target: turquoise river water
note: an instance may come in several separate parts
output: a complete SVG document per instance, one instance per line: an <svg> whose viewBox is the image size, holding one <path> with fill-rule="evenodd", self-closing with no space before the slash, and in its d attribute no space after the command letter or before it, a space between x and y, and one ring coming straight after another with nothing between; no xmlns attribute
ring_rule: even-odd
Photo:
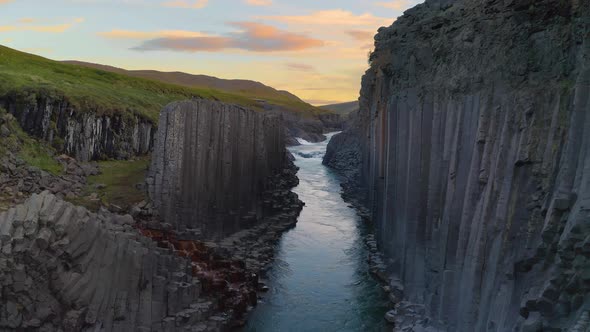
<svg viewBox="0 0 590 332"><path fill-rule="evenodd" d="M295 228L284 234L278 246L276 260L267 275L269 291L253 311L244 330L248 332L313 331L385 331L386 327L383 317L387 309L387 300L379 284L368 274L367 251L362 238L367 230L355 212L341 197L340 179L333 171L321 164L328 141L313 144L301 140L302 145L290 149L296 159L295 163L300 169L298 175L301 183L294 190L306 204ZM328 134L329 141L333 134Z"/></svg>

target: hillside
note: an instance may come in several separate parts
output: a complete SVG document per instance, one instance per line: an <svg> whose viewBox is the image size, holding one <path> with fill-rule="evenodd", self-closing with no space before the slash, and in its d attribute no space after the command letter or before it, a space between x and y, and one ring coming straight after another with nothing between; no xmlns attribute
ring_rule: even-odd
<svg viewBox="0 0 590 332"><path fill-rule="evenodd" d="M172 101L194 97L199 97L237 104L255 109L263 110L258 99L264 99L265 95L261 96L249 92L237 93L222 91L208 87L190 87L167 83L144 78L127 76L121 73L59 62L19 51L0 45L0 96L5 95L11 92L25 89L31 91L39 90L48 91L52 94L62 95L73 105L83 110L90 110L107 113L131 110L135 113L140 114L155 122L162 107ZM268 99L267 102L293 112L309 116L326 112L291 96L280 94Z"/></svg>
<svg viewBox="0 0 590 332"><path fill-rule="evenodd" d="M298 97L287 91L278 90L256 81L235 79L222 79L215 77L204 75L195 75L182 72L164 72L153 70L128 70L106 65L77 61L62 61L65 63L77 65L126 75L154 80L172 84L195 88L209 88L227 92L247 97L252 97L276 102L295 103L305 103Z"/></svg>
<svg viewBox="0 0 590 332"><path fill-rule="evenodd" d="M326 110L331 111L337 114L342 115L347 115L358 110L359 110L359 102L357 101L354 101L350 102L335 104L321 106L320 108Z"/></svg>

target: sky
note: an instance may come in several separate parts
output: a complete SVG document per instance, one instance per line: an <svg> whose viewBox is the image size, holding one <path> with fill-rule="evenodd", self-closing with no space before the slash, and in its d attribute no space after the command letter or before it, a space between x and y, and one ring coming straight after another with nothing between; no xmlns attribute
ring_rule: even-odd
<svg viewBox="0 0 590 332"><path fill-rule="evenodd" d="M0 44L23 51L58 60L77 60L103 64L129 69L148 69L210 75L222 78L255 80L281 90L287 90L315 105L320 105L357 100L359 92L361 76L368 67L367 56L373 47L373 37L379 27L391 25L406 10L422 0L168 0L0 0Z"/></svg>

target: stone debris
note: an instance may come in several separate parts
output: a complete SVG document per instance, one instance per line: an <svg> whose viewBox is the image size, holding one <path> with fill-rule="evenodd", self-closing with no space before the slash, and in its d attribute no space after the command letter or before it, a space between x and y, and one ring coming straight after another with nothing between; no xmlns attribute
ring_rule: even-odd
<svg viewBox="0 0 590 332"><path fill-rule="evenodd" d="M94 163L81 163L70 157L63 155L57 157L56 159L63 167L63 174L59 175L50 174L35 167L29 166L23 160L19 158L11 152L7 151L4 155L0 157L0 211L5 210L10 206L21 203L33 193L39 193L46 190L62 198L78 197L82 195L86 186L88 176L99 174L98 164Z"/></svg>

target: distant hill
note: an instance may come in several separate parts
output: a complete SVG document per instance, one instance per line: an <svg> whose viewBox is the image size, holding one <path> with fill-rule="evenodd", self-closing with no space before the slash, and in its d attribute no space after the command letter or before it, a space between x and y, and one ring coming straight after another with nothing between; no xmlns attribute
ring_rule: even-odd
<svg viewBox="0 0 590 332"><path fill-rule="evenodd" d="M320 108L342 115L346 115L358 110L359 110L359 102L357 101L352 101L354 102L349 102L336 104L321 106Z"/></svg>
<svg viewBox="0 0 590 332"><path fill-rule="evenodd" d="M256 81L233 79L222 79L215 77L204 75L197 75L180 72L164 72L152 70L130 70L104 65L79 61L62 61L65 63L113 72L130 76L144 78L187 87L200 88L206 88L229 92L245 96L255 96L260 99L271 100L281 100L290 101L296 103L306 103L298 97L287 91L278 90Z"/></svg>
<svg viewBox="0 0 590 332"><path fill-rule="evenodd" d="M214 99L247 107L257 110L278 109L310 117L329 112L304 102L291 94L279 91L255 82L244 83L228 81L234 90L222 90L209 86L185 85L147 78L131 76L124 70L106 66L94 67L65 63L22 52L0 45L0 97L15 91L28 91L34 95L35 91L63 96L75 107L82 111L103 112L132 112L143 115L156 123L161 108L171 101L196 97ZM195 76L187 74L183 75L172 75L178 80ZM217 82L218 86L224 82L211 77L210 82ZM240 85L245 89L239 90Z"/></svg>

